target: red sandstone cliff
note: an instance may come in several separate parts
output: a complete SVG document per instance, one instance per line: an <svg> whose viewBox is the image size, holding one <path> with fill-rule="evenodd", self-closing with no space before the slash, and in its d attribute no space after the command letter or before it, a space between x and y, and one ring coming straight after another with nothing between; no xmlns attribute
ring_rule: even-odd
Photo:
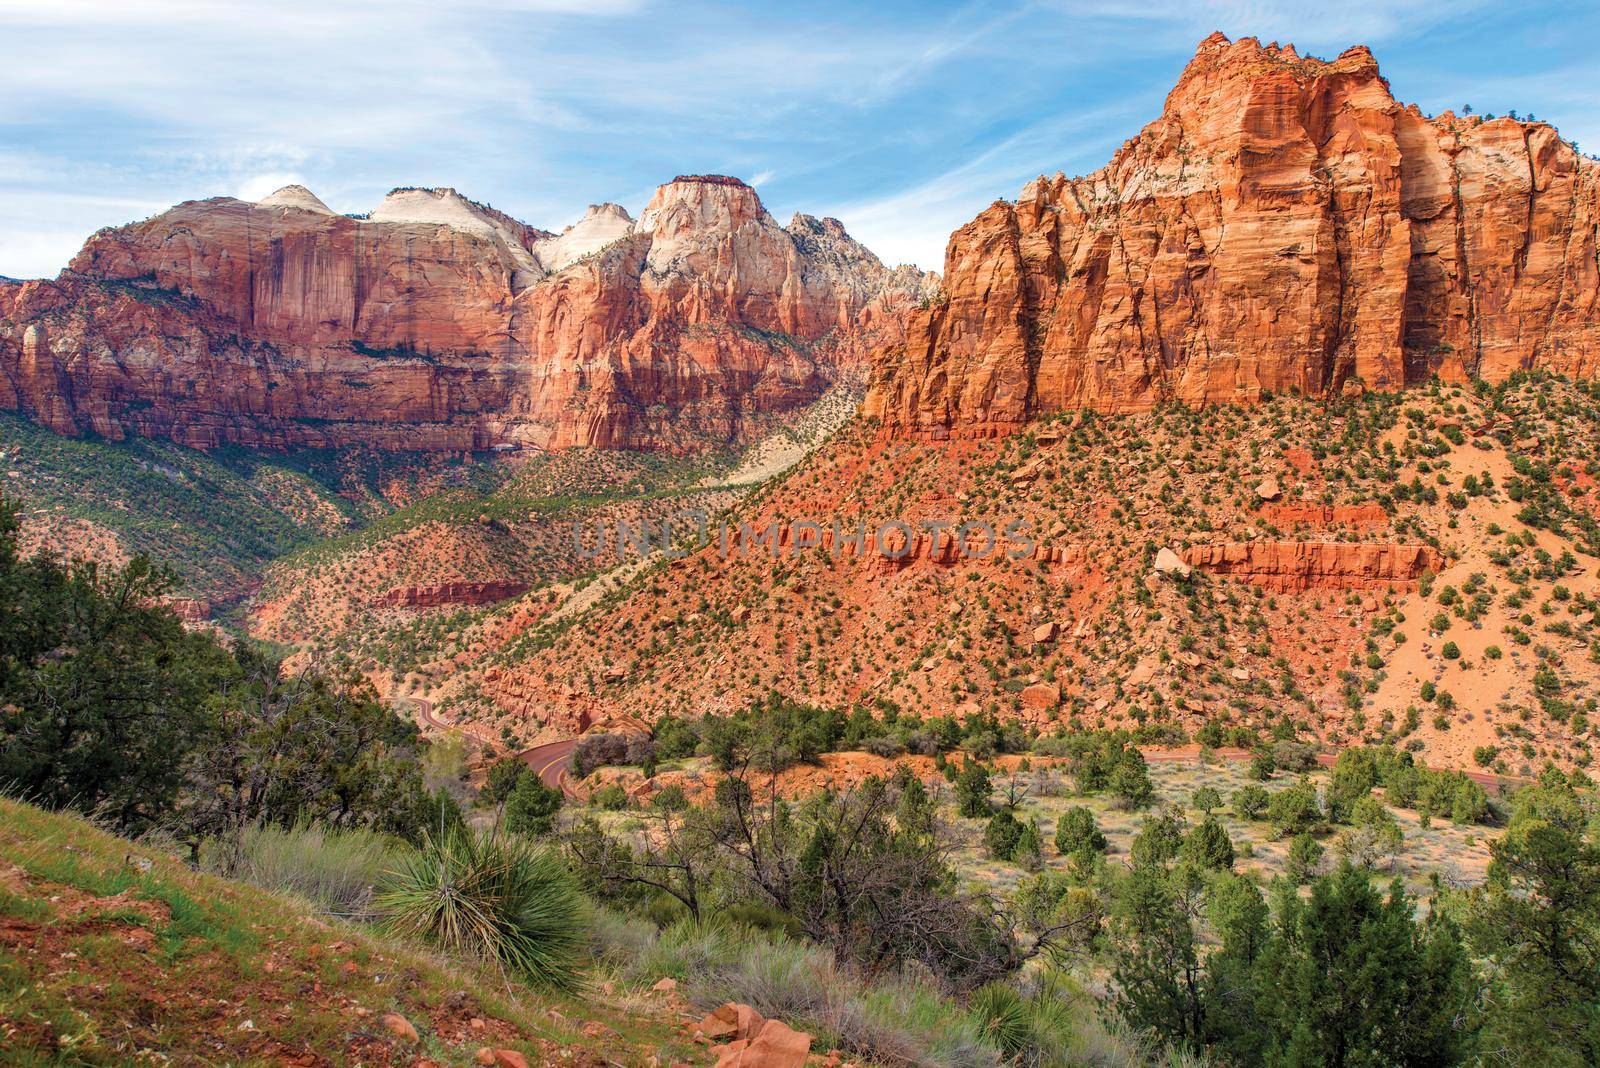
<svg viewBox="0 0 1600 1068"><path fill-rule="evenodd" d="M894 434L984 436L1017 426L1037 414L1076 407L1136 412L1168 399L1196 403L1244 401L1291 388L1326 396L1354 381L1389 390L1430 376L1502 378L1523 367L1589 376L1600 362L1600 169L1542 123L1424 115L1395 101L1369 50L1354 47L1330 63L1301 57L1293 50L1215 35L1205 40L1167 99L1163 115L1120 149L1107 167L1084 178L1038 178L1012 203L998 202L953 235L947 250L943 300L910 315L906 342L879 352L865 410Z"/></svg>
<svg viewBox="0 0 1600 1068"><path fill-rule="evenodd" d="M1239 578L1270 588L1295 592L1316 589L1384 588L1413 588L1426 571L1438 572L1444 559L1432 546L1417 544L1386 544L1300 541L1296 542L1235 542L1194 546L1183 553L1183 561L1213 574Z"/></svg>
<svg viewBox="0 0 1600 1068"><path fill-rule="evenodd" d="M675 447L740 435L751 417L808 403L826 389L839 369L864 365L866 350L901 337L899 309L915 298L922 279L885 268L834 221L798 216L785 230L765 211L754 190L738 180L693 176L662 185L637 225L621 207L600 204L560 236L540 231L448 190L398 189L365 218L338 216L304 188L290 187L254 204L227 198L185 203L150 220L97 233L58 280L0 284L0 407L17 409L63 433L162 435L199 447L228 442L267 447L365 442L389 448L458 450L499 444Z"/></svg>

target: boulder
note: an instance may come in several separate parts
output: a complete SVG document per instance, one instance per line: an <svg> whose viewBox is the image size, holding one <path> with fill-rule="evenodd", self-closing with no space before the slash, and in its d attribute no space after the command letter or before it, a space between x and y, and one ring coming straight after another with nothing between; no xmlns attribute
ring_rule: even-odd
<svg viewBox="0 0 1600 1068"><path fill-rule="evenodd" d="M384 1015L380 1020L381 1025L395 1037L410 1043L416 1043L420 1041L420 1037L416 1029L407 1018L398 1013L391 1012Z"/></svg>
<svg viewBox="0 0 1600 1068"><path fill-rule="evenodd" d="M776 1020L767 1020L753 1038L736 1040L713 1050L718 1053L716 1068L803 1068L807 1061L813 1040L811 1035L797 1031Z"/></svg>
<svg viewBox="0 0 1600 1068"><path fill-rule="evenodd" d="M751 1039L759 1032L766 1020L749 1005L740 1003L723 1003L695 1025L696 1032L714 1040L728 1040Z"/></svg>
<svg viewBox="0 0 1600 1068"><path fill-rule="evenodd" d="M1189 578L1191 574L1191 566L1171 548L1163 546L1157 553L1154 562L1154 569L1157 573L1183 579Z"/></svg>
<svg viewBox="0 0 1600 1068"><path fill-rule="evenodd" d="M1030 685L1021 690L1020 699L1024 708L1042 711L1053 711L1059 707L1061 700L1061 692L1059 686L1054 683L1041 681Z"/></svg>

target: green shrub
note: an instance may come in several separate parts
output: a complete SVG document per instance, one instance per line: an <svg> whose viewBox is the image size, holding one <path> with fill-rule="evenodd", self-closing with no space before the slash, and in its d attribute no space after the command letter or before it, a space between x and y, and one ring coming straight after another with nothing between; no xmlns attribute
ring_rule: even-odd
<svg viewBox="0 0 1600 1068"><path fill-rule="evenodd" d="M1123 753L1111 775L1109 788L1123 807L1130 809L1138 809L1148 806L1154 795L1154 787L1149 777L1146 761L1136 748L1129 746Z"/></svg>
<svg viewBox="0 0 1600 1068"><path fill-rule="evenodd" d="M676 785L668 785L658 790L651 799L651 807L659 811L668 812L678 812L687 809L689 804L685 793L682 788Z"/></svg>
<svg viewBox="0 0 1600 1068"><path fill-rule="evenodd" d="M990 796L992 790L991 779L987 768L979 762L968 760L955 779L955 790L959 815L965 818L979 818L989 815L992 806Z"/></svg>
<svg viewBox="0 0 1600 1068"><path fill-rule="evenodd" d="M1323 815L1318 800L1316 788L1309 780L1303 778L1293 786L1279 792L1272 797L1268 807L1268 818L1279 836L1298 834L1308 831L1320 824Z"/></svg>
<svg viewBox="0 0 1600 1068"><path fill-rule="evenodd" d="M1086 807L1074 806L1064 812L1056 827L1055 844L1058 852L1064 856L1086 851L1092 853L1103 853L1107 846L1107 839L1096 823L1092 813Z"/></svg>
<svg viewBox="0 0 1600 1068"><path fill-rule="evenodd" d="M522 838L457 831L438 837L431 836L392 873L376 903L387 929L401 936L425 938L450 952L493 963L529 981L560 988L576 986L580 953L586 939L585 908L576 884L557 855Z"/></svg>
<svg viewBox="0 0 1600 1068"><path fill-rule="evenodd" d="M1322 845L1308 833L1300 833L1292 840L1288 851L1285 868L1285 876L1293 883L1300 885L1310 880L1322 858L1324 851Z"/></svg>
<svg viewBox="0 0 1600 1068"><path fill-rule="evenodd" d="M537 774L526 768L506 800L503 828L509 833L542 836L550 832L563 802L562 792L544 784Z"/></svg>
<svg viewBox="0 0 1600 1068"><path fill-rule="evenodd" d="M1183 827L1177 820L1166 812L1146 816L1139 831L1134 837L1130 852L1130 858L1136 867L1163 865L1178 856L1183 840Z"/></svg>
<svg viewBox="0 0 1600 1068"><path fill-rule="evenodd" d="M992 816L985 830L984 838L986 851L990 859L1005 860L1012 860L1024 831L1024 825L1008 811L1000 810Z"/></svg>
<svg viewBox="0 0 1600 1068"><path fill-rule="evenodd" d="M969 1004L969 1012L976 1021L985 1040L1009 1060L1018 1059L1032 1044L1033 1030L1029 1004L1016 989L1005 983L995 982L986 985L973 992Z"/></svg>
<svg viewBox="0 0 1600 1068"><path fill-rule="evenodd" d="M1242 787L1233 794L1232 807L1236 815L1243 819L1257 820L1266 812L1270 802L1270 795L1264 787L1252 784Z"/></svg>
<svg viewBox="0 0 1600 1068"><path fill-rule="evenodd" d="M1234 850L1231 840L1222 824L1213 816L1208 816L1185 837L1181 850L1181 856L1201 867L1212 870L1223 871L1231 869L1234 862Z"/></svg>
<svg viewBox="0 0 1600 1068"><path fill-rule="evenodd" d="M594 792L590 799L591 804L598 808L608 811L619 811L628 807L629 803L629 798L625 789L619 783L613 783L602 787Z"/></svg>

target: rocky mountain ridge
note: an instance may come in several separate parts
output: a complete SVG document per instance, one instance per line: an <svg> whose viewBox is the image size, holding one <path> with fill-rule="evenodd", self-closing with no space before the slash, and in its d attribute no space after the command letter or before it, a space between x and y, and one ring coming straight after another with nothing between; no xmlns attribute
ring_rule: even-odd
<svg viewBox="0 0 1600 1068"><path fill-rule="evenodd" d="M661 186L637 223L618 205L598 205L560 235L539 230L448 189L397 188L364 218L337 215L305 188L291 185L254 204L227 197L184 203L151 219L95 234L58 280L0 284L0 404L66 434L163 436L201 448L227 443L269 448L371 444L382 448L460 451L510 445L687 448L751 436L767 417L811 402L900 326L899 308L920 296L926 284L920 273L888 270L835 221L798 216L786 231L767 212L753 188L736 179L687 175Z"/></svg>
<svg viewBox="0 0 1600 1068"><path fill-rule="evenodd" d="M1369 49L1353 47L1330 62L1300 56L1294 49L1215 34L1203 41L1155 120L1121 148L1105 168L1082 178L1042 177L1029 183L1014 203L999 201L953 235L947 250L943 300L911 312L906 343L880 352L866 408L892 435L982 437L1009 431L1044 413L1079 408L1134 413L1168 401L1249 403L1287 389L1325 397L1347 388L1398 389L1430 378L1503 380L1519 368L1592 376L1600 359L1600 165L1582 156L1548 124L1445 113L1431 118L1395 100Z"/></svg>

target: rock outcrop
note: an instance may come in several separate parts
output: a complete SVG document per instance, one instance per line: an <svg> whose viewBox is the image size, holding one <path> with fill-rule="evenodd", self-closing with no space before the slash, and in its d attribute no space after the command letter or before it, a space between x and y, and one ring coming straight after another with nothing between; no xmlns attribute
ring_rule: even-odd
<svg viewBox="0 0 1600 1068"><path fill-rule="evenodd" d="M866 408L892 436L985 437L1008 431L1041 414L1075 407L1130 413L1170 400L1196 404L1246 402L1291 388L1322 397L1356 386L1392 390L1434 375L1501 380L1522 367L1589 376L1600 362L1600 169L1544 123L1443 114L1432 118L1396 102L1370 51L1357 46L1329 63L1248 38L1233 43L1218 33L1205 40L1167 99L1163 113L1093 175L1034 179L1014 203L998 202L951 236L941 299L911 314L905 343L879 352Z"/></svg>
<svg viewBox="0 0 1600 1068"><path fill-rule="evenodd" d="M812 1042L811 1035L792 1029L780 1021L765 1018L747 1004L725 1003L690 1028L695 1033L717 1043L711 1051L717 1055L716 1068L802 1068L806 1064Z"/></svg>
<svg viewBox="0 0 1600 1068"><path fill-rule="evenodd" d="M1279 591L1298 592L1309 590L1367 588L1403 589L1414 588L1425 571L1438 572L1444 560L1437 550L1428 545L1331 542L1276 542L1256 541L1194 546L1183 553L1183 562L1203 572L1236 578Z"/></svg>
<svg viewBox="0 0 1600 1068"><path fill-rule="evenodd" d="M525 593L531 586L526 582L507 580L490 580L478 582L461 581L425 586L401 586L386 591L378 600L379 605L387 607L422 608L450 605L465 605L474 606L496 603Z"/></svg>
<svg viewBox="0 0 1600 1068"><path fill-rule="evenodd" d="M333 446L358 442L390 449L463 450L505 445L686 448L742 436L763 418L815 400L841 371L863 366L868 350L902 336L900 310L925 293L928 283L919 273L887 269L834 220L797 216L786 230L767 213L753 189L736 179L690 175L661 186L637 223L617 205L598 205L560 236L536 229L447 189L396 189L366 217L338 216L304 187L290 186L254 204L225 197L187 203L143 222L96 233L57 281L0 282L0 407L18 409L58 432L164 436L201 448L229 442L258 447Z"/></svg>

